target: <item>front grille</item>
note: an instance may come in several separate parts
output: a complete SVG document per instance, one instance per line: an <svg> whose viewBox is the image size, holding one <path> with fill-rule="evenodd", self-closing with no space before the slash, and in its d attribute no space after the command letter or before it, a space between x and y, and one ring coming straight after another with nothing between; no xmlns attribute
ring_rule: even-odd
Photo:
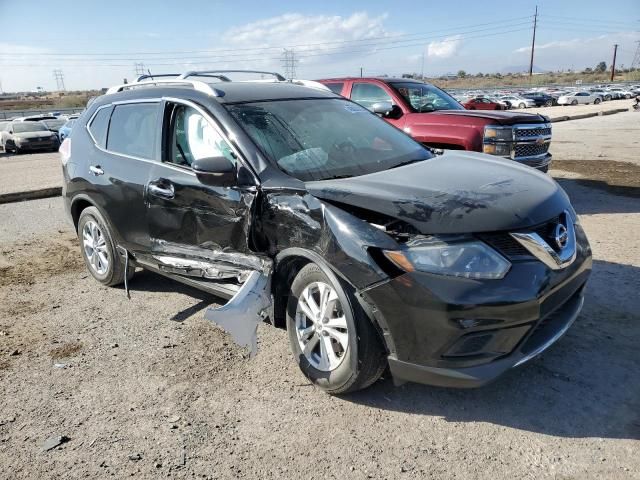
<svg viewBox="0 0 640 480"><path fill-rule="evenodd" d="M515 129L516 135L516 139L523 139L531 137L546 136L551 135L551 127L542 127L538 128L529 128Z"/></svg>
<svg viewBox="0 0 640 480"><path fill-rule="evenodd" d="M528 157L542 155L547 153L549 149L550 144L547 142L541 144L537 143L523 143L515 145L515 158L522 157Z"/></svg>
<svg viewBox="0 0 640 480"><path fill-rule="evenodd" d="M511 260L519 260L535 258L530 252L511 236L509 232L491 232L487 233L482 233L475 235L480 239L487 243L507 258ZM541 236L548 243L553 246L556 243L552 241L552 234L559 221L559 217L557 216L548 221L533 227L521 230L521 232L534 232Z"/></svg>

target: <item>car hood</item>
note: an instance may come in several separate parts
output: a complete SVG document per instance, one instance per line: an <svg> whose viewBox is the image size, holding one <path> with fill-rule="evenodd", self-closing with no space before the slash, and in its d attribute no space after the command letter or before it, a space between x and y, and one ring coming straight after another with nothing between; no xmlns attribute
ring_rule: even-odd
<svg viewBox="0 0 640 480"><path fill-rule="evenodd" d="M432 159L376 173L345 179L307 182L306 187L312 195L338 205L349 205L406 221L423 234L453 234L513 230L526 228L546 222L566 209L572 211L568 197L555 181L546 175L512 161L473 152L448 152Z"/></svg>
<svg viewBox="0 0 640 480"><path fill-rule="evenodd" d="M489 110L444 110L431 113L426 113L423 115L432 115L435 113L439 115L456 116L461 116L492 119L491 120L503 125L512 125L518 123L542 123L549 122L548 117L538 114Z"/></svg>
<svg viewBox="0 0 640 480"><path fill-rule="evenodd" d="M38 131L36 132L22 132L14 133L13 136L14 137L18 139L26 139L41 138L45 138L47 139L52 138L52 132L46 131Z"/></svg>

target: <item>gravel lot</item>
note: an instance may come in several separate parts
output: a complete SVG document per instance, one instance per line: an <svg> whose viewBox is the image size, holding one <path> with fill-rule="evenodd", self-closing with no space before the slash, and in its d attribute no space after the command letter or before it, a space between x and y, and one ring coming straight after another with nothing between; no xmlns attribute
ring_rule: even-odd
<svg viewBox="0 0 640 480"><path fill-rule="evenodd" d="M571 196L591 242L595 261L584 311L567 335L544 355L489 386L474 390L447 390L412 384L396 387L386 378L364 392L338 398L329 396L308 385L289 354L286 332L262 324L259 329L259 354L252 360L220 330L203 319L203 310L217 299L140 270L132 282L131 300L127 300L122 289L100 287L84 270L75 238L65 219L59 198L0 205L0 465L0 478L208 478L463 478L640 479L640 358L637 345L640 334L640 239L639 177L631 178L631 187L611 193L617 178L594 179L571 163L557 162L552 172ZM610 160L627 151L638 136L626 135L609 148ZM586 128L583 139L593 138L614 115ZM62 445L44 452L47 439L64 438Z"/></svg>

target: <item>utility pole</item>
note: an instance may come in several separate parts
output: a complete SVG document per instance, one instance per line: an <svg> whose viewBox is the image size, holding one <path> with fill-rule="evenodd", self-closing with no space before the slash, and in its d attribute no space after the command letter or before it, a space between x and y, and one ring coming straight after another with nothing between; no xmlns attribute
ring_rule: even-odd
<svg viewBox="0 0 640 480"><path fill-rule="evenodd" d="M283 54L281 58L282 66L285 72L285 77L291 80L292 79L296 78L296 66L298 62L296 58L295 51L292 49L284 49Z"/></svg>
<svg viewBox="0 0 640 480"><path fill-rule="evenodd" d="M424 47L422 50L421 71L421 81L424 81L424 61L425 57L424 52Z"/></svg>
<svg viewBox="0 0 640 480"><path fill-rule="evenodd" d="M618 44L614 44L614 48L613 59L612 63L611 72L610 81L613 81L614 80L615 70L616 59Z"/></svg>
<svg viewBox="0 0 640 480"><path fill-rule="evenodd" d="M360 67L360 78L364 77L363 76L363 67Z"/></svg>
<svg viewBox="0 0 640 480"><path fill-rule="evenodd" d="M534 55L535 45L536 34L537 22L537 17L538 13L537 8L537 4L535 8L535 9L532 40L531 53L530 60L529 75L530 79L531 79L533 71Z"/></svg>
<svg viewBox="0 0 640 480"><path fill-rule="evenodd" d="M64 82L64 76L63 71L59 69L55 69L54 71L53 69L53 75L56 81L57 89L59 91L64 91L66 90Z"/></svg>
<svg viewBox="0 0 640 480"><path fill-rule="evenodd" d="M533 18L533 38L531 41L531 60L529 63L529 79L530 81L533 74L533 53L536 48L536 28L538 25L538 7L536 4L536 12Z"/></svg>

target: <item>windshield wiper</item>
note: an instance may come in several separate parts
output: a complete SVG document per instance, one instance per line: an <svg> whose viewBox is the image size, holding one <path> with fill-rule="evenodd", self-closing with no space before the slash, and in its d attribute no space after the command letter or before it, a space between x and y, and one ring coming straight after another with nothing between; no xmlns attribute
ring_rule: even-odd
<svg viewBox="0 0 640 480"><path fill-rule="evenodd" d="M427 158L420 158L418 159L414 159L405 161L390 167L390 169L395 168L401 167L407 165L414 163L421 162L419 161L427 160Z"/></svg>

